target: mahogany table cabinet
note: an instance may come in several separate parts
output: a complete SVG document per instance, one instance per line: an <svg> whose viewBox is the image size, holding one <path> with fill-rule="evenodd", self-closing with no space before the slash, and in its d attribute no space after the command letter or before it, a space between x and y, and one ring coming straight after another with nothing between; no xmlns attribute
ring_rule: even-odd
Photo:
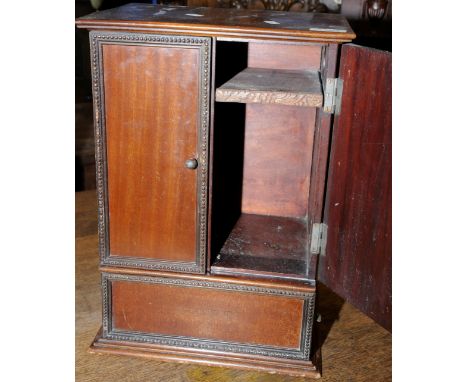
<svg viewBox="0 0 468 382"><path fill-rule="evenodd" d="M241 368L317 378L320 374L314 326L317 279L321 280L388 328L389 308L388 213L390 140L389 131L390 69L388 54L351 45L340 45L356 37L341 15L129 4L115 9L98 12L77 20L77 27L90 29L92 81L94 101L100 266L102 277L103 325L92 346L92 351L152 357L162 360Z"/></svg>

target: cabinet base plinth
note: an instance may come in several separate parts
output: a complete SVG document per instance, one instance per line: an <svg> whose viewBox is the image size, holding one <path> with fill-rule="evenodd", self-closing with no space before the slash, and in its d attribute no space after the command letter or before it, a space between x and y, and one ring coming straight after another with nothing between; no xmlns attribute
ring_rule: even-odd
<svg viewBox="0 0 468 382"><path fill-rule="evenodd" d="M190 363L208 366L234 368L261 372L285 374L288 375L317 379L322 376L315 365L319 365L320 355L320 351L317 351L314 357L314 361L303 361L280 359L265 357L255 357L245 356L238 354L219 354L203 352L190 349L185 349L141 343L109 340L102 337L100 330L89 350L92 353L98 353L153 358L161 361L183 363Z"/></svg>

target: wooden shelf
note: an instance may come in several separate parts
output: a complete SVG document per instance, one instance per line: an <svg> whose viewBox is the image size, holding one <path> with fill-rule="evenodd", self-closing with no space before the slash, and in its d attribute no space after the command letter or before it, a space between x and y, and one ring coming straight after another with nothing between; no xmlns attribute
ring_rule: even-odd
<svg viewBox="0 0 468 382"><path fill-rule="evenodd" d="M261 68L247 68L220 87L216 89L216 101L221 102L254 103L291 105L296 106L321 107L323 103L323 95L319 72L288 70L260 69Z"/></svg>
<svg viewBox="0 0 468 382"><path fill-rule="evenodd" d="M302 219L248 214L242 214L212 265L211 270L212 274L251 275L271 277L285 277L295 279L307 279L307 230L306 223Z"/></svg>

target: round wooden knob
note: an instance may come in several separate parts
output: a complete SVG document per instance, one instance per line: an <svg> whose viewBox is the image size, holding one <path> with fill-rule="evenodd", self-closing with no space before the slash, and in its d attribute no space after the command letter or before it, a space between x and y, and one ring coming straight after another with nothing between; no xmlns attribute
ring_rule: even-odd
<svg viewBox="0 0 468 382"><path fill-rule="evenodd" d="M197 168L198 166L198 161L194 158L192 158L185 161L185 167L192 170Z"/></svg>

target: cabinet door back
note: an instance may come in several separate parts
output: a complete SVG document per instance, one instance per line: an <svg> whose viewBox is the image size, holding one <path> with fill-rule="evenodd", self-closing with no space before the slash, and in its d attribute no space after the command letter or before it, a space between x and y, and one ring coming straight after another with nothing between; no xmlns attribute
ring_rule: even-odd
<svg viewBox="0 0 468 382"><path fill-rule="evenodd" d="M324 220L328 226L326 251L319 258L319 280L367 314L387 329L391 330L391 78L391 53L349 44L342 47L340 66L340 77L344 82L341 114L335 117L332 140Z"/></svg>

